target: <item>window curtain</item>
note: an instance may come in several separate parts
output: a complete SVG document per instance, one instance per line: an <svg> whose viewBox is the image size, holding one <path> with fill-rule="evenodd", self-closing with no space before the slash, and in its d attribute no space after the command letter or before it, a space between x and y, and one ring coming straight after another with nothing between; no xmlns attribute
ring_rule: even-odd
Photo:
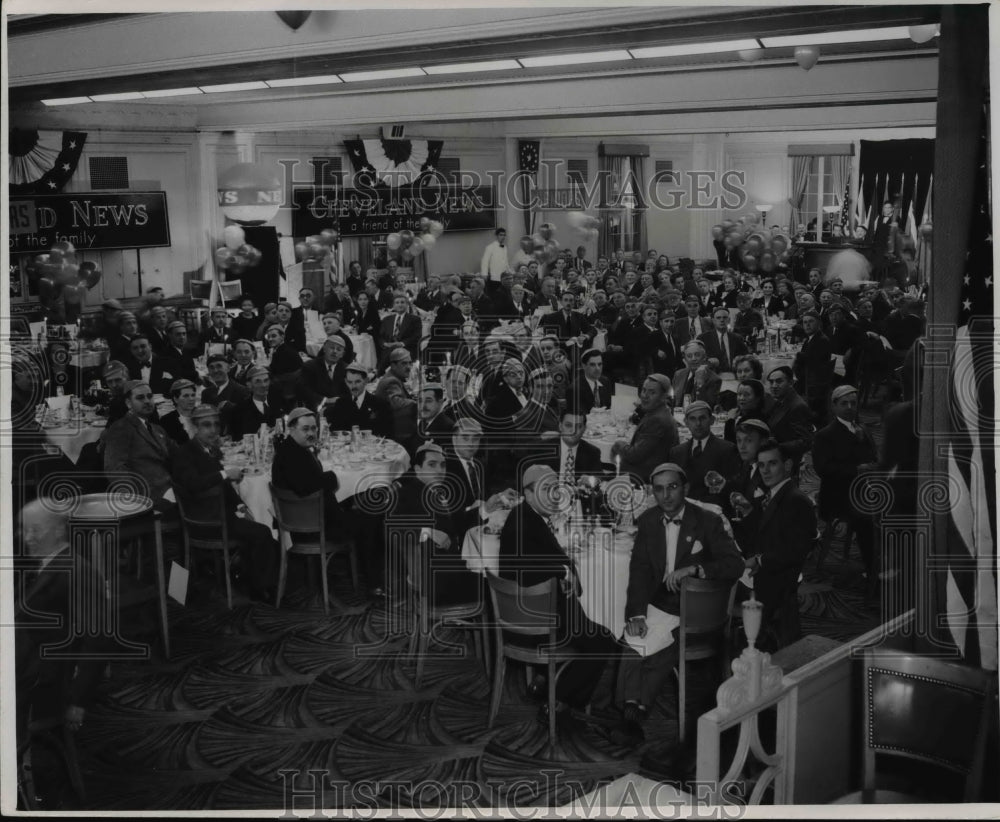
<svg viewBox="0 0 1000 822"><path fill-rule="evenodd" d="M620 216L621 210L615 206L623 181L627 157L619 155L599 157L600 187L601 201L600 216L602 227L599 245L599 254L612 258L617 247L623 247Z"/></svg>
<svg viewBox="0 0 1000 822"><path fill-rule="evenodd" d="M645 157L633 155L628 157L630 170L632 177L633 192L635 200L632 213L632 228L633 250L641 250L645 252L647 248L646 235L646 205L643 195L643 191L645 183Z"/></svg>
<svg viewBox="0 0 1000 822"><path fill-rule="evenodd" d="M809 174L815 160L812 156L793 156L792 183L792 194L788 201L792 207L792 225L803 222L801 215L802 203L807 189Z"/></svg>

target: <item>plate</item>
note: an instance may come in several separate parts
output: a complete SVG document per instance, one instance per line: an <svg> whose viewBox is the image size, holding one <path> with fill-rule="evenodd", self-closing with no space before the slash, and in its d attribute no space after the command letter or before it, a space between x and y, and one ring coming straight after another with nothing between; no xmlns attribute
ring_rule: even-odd
<svg viewBox="0 0 1000 822"><path fill-rule="evenodd" d="M99 428L103 428L107 426L108 422L106 419L95 419L89 422L91 427Z"/></svg>

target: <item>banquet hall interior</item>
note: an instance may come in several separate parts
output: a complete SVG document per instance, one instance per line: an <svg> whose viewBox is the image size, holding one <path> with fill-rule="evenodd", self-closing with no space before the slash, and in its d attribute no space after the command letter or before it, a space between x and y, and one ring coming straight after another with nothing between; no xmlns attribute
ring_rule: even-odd
<svg viewBox="0 0 1000 822"><path fill-rule="evenodd" d="M4 3L9 289L3 311L3 571L3 811L443 812L442 808L611 815L628 806L655 809L839 804L950 803L999 803L993 292L988 5L548 5L275 9L253 2L240 11L129 10L111 4L83 13Z"/></svg>

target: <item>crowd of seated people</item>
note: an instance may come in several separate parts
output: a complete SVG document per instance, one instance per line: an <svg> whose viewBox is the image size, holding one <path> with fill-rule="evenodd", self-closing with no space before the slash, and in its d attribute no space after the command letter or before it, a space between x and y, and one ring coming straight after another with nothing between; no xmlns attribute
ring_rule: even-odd
<svg viewBox="0 0 1000 822"><path fill-rule="evenodd" d="M854 303L816 270L805 283L677 264L652 250L587 259L568 251L550 266L530 260L492 276L431 276L414 296L392 278L351 263L346 280L321 298L304 288L295 308L286 301L260 306L243 297L237 317L213 310L198 339L160 303L137 313L106 306L101 325L114 357L101 371L108 424L94 451L104 472L139 476L160 515L175 518L178 498L190 510L207 491L223 485L231 535L242 547L250 594L263 602L273 601L278 548L268 523L248 522L235 491L239 471L222 466L220 442L282 425L270 476L275 487L302 496L322 491L328 524L362 540L369 586L380 596L404 582L388 578L379 531L386 523L431 536L430 561L444 562L440 604L484 596L483 578L458 566L464 534L504 506L511 509L500 536L500 577L526 585L557 577L560 613L573 628L561 638L584 657L559 680L560 709L585 707L605 661L623 653L617 693L622 710L621 739L635 742L677 656L676 641L650 654L637 647L667 616L677 617L682 579L754 580L754 596L765 605L761 647L773 651L799 638L797 585L819 522L839 524L856 536L870 582L879 570L872 517L857 510L848 491L855 478L882 464L870 431L859 420L858 376L863 358L880 358L889 371L923 332L922 304L889 281L862 290ZM615 637L583 615L573 565L552 535L557 483L574 485L585 474L615 475L616 470L652 495L653 505L639 517L629 573L624 635ZM365 429L400 443L409 454L409 469L397 482L393 509L374 516L337 500L338 477L315 454L321 422L333 430ZM612 405L617 385L632 385L637 395L632 434L613 443L610 465L584 437L589 413ZM772 319L788 320L801 346L794 360L766 369L753 344L759 331ZM23 412L45 397L27 365L15 367L15 406ZM374 371L357 363L346 328L371 336L378 355ZM818 509L797 485L807 453L820 482ZM39 449L45 438L27 412L16 415L24 448ZM158 416L154 394L173 406ZM681 442L680 421L691 436Z"/></svg>

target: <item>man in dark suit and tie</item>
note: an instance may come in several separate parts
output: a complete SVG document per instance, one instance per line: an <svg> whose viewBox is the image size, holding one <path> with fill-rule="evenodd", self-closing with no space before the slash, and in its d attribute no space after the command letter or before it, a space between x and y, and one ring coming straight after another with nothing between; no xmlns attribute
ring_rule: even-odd
<svg viewBox="0 0 1000 822"><path fill-rule="evenodd" d="M223 486L224 504L229 534L244 547L243 560L251 590L251 598L272 603L277 580L278 548L268 525L252 522L237 516L237 510L242 502L230 483L239 481L243 475L241 469L236 467L224 468L219 444L221 427L218 410L213 406L202 403L192 411L191 417L195 425L195 437L176 449L172 465L172 480L175 491L183 504L186 516L192 519L212 522L219 520L215 499L206 500L205 495L219 486Z"/></svg>
<svg viewBox="0 0 1000 822"><path fill-rule="evenodd" d="M637 532L631 556L625 613L626 623L625 640L630 647L624 654L619 671L618 692L623 704L624 722L620 732L625 741L636 743L644 738L642 724L656 700L667 677L678 661L677 627L670 631L671 619L680 615L681 580L688 577L736 582L743 570L743 560L721 516L686 500L689 489L684 469L675 463L657 465L650 477L657 506L641 515L637 521ZM691 725L695 723L698 712L689 710L684 712Z"/></svg>
<svg viewBox="0 0 1000 822"><path fill-rule="evenodd" d="M503 382L495 391L485 409L490 428L497 430L508 429L513 418L523 410L530 400L524 390L524 385L526 376L523 364L518 359L510 358L503 363Z"/></svg>
<svg viewBox="0 0 1000 822"><path fill-rule="evenodd" d="M249 370L248 377L250 396L235 405L232 411L229 424L232 440L237 441L247 434L257 434L262 424L273 427L277 418L283 414L286 407L283 393L277 388L272 386L268 369L261 366L255 366Z"/></svg>
<svg viewBox="0 0 1000 822"><path fill-rule="evenodd" d="M558 444L546 446L538 463L546 465L555 470L561 481L575 487L578 477L588 475L601 475L607 468L602 462L599 447L583 441L583 435L586 428L586 417L578 411L569 409L564 412L560 421Z"/></svg>
<svg viewBox="0 0 1000 822"><path fill-rule="evenodd" d="M511 287L511 300L507 307L510 318L525 321L532 316L535 306L533 301L526 295L524 286L516 283Z"/></svg>
<svg viewBox="0 0 1000 822"><path fill-rule="evenodd" d="M233 347L234 363L228 372L231 380L240 385L247 387L249 369L253 367L256 354L256 348L253 341L246 339L241 339L234 342Z"/></svg>
<svg viewBox="0 0 1000 822"><path fill-rule="evenodd" d="M620 440L615 442L611 451L612 457L620 457L621 472L642 484L647 483L650 473L655 466L668 460L670 449L679 442L677 427L668 404L671 387L667 377L653 373L644 382L639 393L639 407L641 418L630 442Z"/></svg>
<svg viewBox="0 0 1000 822"><path fill-rule="evenodd" d="M229 426L229 420L233 407L251 395L249 389L231 379L229 375L229 364L227 358L220 354L214 354L207 358L208 376L211 384L202 391L201 402L214 406L219 410L223 431L227 433Z"/></svg>
<svg viewBox="0 0 1000 822"><path fill-rule="evenodd" d="M763 483L757 461L757 456L764 442L770 439L770 431L766 423L759 419L750 417L737 424L735 432L736 447L740 460L740 465L736 472L728 478L722 493L721 505L723 513L731 522L737 544L745 555L754 554L754 535L744 527L743 514L736 509L736 504L744 499L752 503L765 495L766 489Z"/></svg>
<svg viewBox="0 0 1000 822"><path fill-rule="evenodd" d="M712 330L712 324L707 318L700 315L701 303L695 295L690 295L684 300L685 316L679 318L675 324L673 330L678 346L682 349L689 341L698 340L701 335Z"/></svg>
<svg viewBox="0 0 1000 822"><path fill-rule="evenodd" d="M144 332L147 336L154 354L165 357L170 344L167 329L169 322L169 316L165 307L161 306L155 306L150 311L148 324L144 328Z"/></svg>
<svg viewBox="0 0 1000 822"><path fill-rule="evenodd" d="M348 395L337 396L327 403L323 412L332 430L350 430L355 425L364 430L371 430L375 436L392 437L394 431L393 411L389 404L366 390L368 374L364 368L353 363L346 370L345 379Z"/></svg>
<svg viewBox="0 0 1000 822"><path fill-rule="evenodd" d="M688 397L692 400L706 402L713 408L717 404L722 382L720 376L707 364L707 355L704 344L695 339L682 347L684 366L675 372L672 383L675 405L681 408Z"/></svg>
<svg viewBox="0 0 1000 822"><path fill-rule="evenodd" d="M795 389L792 369L788 366L780 366L773 369L766 375L770 392L775 401L765 420L768 425L772 437L785 446L794 454L797 466L802 457L812 446L814 431L809 406Z"/></svg>
<svg viewBox="0 0 1000 822"><path fill-rule="evenodd" d="M523 472L522 485L524 501L512 509L501 531L498 576L528 588L556 577L559 585L556 615L558 619L556 639L565 651L571 649L581 655L568 664L556 683L557 712L567 707L582 709L588 704L607 661L617 656L618 648L614 638L606 628L591 621L584 612L579 600L580 587L574 567L556 538L559 493L557 489L559 479L553 469L543 465L532 465ZM548 720L546 707L539 717Z"/></svg>
<svg viewBox="0 0 1000 822"><path fill-rule="evenodd" d="M409 353L411 358L416 359L418 355L418 349L422 334L422 324L419 318L412 314L408 313L408 301L405 293L399 292L394 295L393 302L393 313L383 319L380 329L380 334L383 345L383 351L386 356L398 348L403 348Z"/></svg>
<svg viewBox="0 0 1000 822"><path fill-rule="evenodd" d="M560 406L554 395L554 378L546 368L538 368L527 377L529 401L521 411L514 416L512 427L518 439L557 432L559 427Z"/></svg>
<svg viewBox="0 0 1000 822"><path fill-rule="evenodd" d="M172 456L175 446L160 426L149 421L155 409L152 399L152 390L148 384L139 380L133 380L125 384L124 395L129 412L106 430L104 437L104 472L110 474L128 474L138 479L148 487L148 495L159 510L169 510L174 506L169 494L171 484L170 473Z"/></svg>
<svg viewBox="0 0 1000 822"><path fill-rule="evenodd" d="M882 212L868 232L868 236L872 244L873 256L873 273L878 277L883 277L900 254L901 246L901 239L898 225L894 219L894 205L890 202L885 202L882 207Z"/></svg>
<svg viewBox="0 0 1000 822"><path fill-rule="evenodd" d="M748 350L745 342L742 336L729 332L728 327L730 314L728 309L724 306L714 308L713 316L714 329L700 335L698 339L704 344L709 365L717 372L733 372L732 362L735 358L747 354Z"/></svg>
<svg viewBox="0 0 1000 822"><path fill-rule="evenodd" d="M833 374L832 348L829 338L821 331L821 320L816 312L806 312L801 319L806 338L793 364L793 372L817 424L824 424L827 414L827 406Z"/></svg>
<svg viewBox="0 0 1000 822"><path fill-rule="evenodd" d="M431 440L440 443L448 441L455 427L456 420L443 410L445 401L443 385L435 384L425 384L420 391L420 403L418 409L418 435L421 444L426 441Z"/></svg>
<svg viewBox="0 0 1000 822"><path fill-rule="evenodd" d="M117 316L117 329L113 338L107 340L110 358L121 361L126 360L130 354L130 347L132 338L139 333L135 314L128 311L120 311Z"/></svg>
<svg viewBox="0 0 1000 822"><path fill-rule="evenodd" d="M170 344L166 352L166 356L176 362L180 367L180 373L173 375L177 378L188 379L197 384L201 381L197 374L194 355L186 350L187 342L187 329L183 322L175 321L168 326L167 331Z"/></svg>
<svg viewBox="0 0 1000 822"><path fill-rule="evenodd" d="M757 644L764 651L773 652L797 640L800 635L797 593L798 582L803 565L816 539L816 515L812 503L792 482L793 453L772 439L763 444L757 456L759 472L767 491L758 503L741 506L746 528L752 535L754 553L745 560L745 566L752 576L754 595L764 606L762 632Z"/></svg>
<svg viewBox="0 0 1000 822"><path fill-rule="evenodd" d="M307 407L314 408L327 400L347 394L346 380L345 346L341 337L331 337L326 340L318 357L303 364L300 372L298 384L298 396L301 403Z"/></svg>
<svg viewBox="0 0 1000 822"><path fill-rule="evenodd" d="M294 343L300 339L303 343L301 349L296 346L298 351L305 351L305 342L311 337L310 328L319 328L321 324L321 315L315 305L315 296L312 290L308 288L302 288L299 292L299 305L292 309L289 324L289 331L286 336Z"/></svg>
<svg viewBox="0 0 1000 822"><path fill-rule="evenodd" d="M469 528L478 525L507 501L511 500L517 496L512 490L490 494L490 487L503 487L493 470L487 471L479 454L484 430L476 420L465 418L456 423L448 439L442 441L447 450L446 472L452 492L451 496L450 513L455 526L455 534L461 538Z"/></svg>
<svg viewBox="0 0 1000 822"><path fill-rule="evenodd" d="M572 356L571 352L584 350L591 342L594 336L594 331L586 317L581 313L574 310L575 296L572 292L565 292L560 299L560 310L544 316L542 320L542 325L546 332L557 336L565 350Z"/></svg>
<svg viewBox="0 0 1000 822"><path fill-rule="evenodd" d="M834 389L831 404L835 417L828 425L817 432L813 446L813 465L821 481L819 496L819 512L831 532L823 538L832 537L833 530L846 528L856 535L868 576L870 592L874 588L877 578L878 565L874 547L874 531L872 519L860 511L852 501L851 487L857 477L877 469L878 453L871 435L864 426L857 421L858 405L858 391L853 386L845 385Z"/></svg>
<svg viewBox="0 0 1000 822"><path fill-rule="evenodd" d="M211 310L209 327L201 334L198 345L203 353L207 345L218 345L227 346L230 342L230 333L227 327L228 313L224 307L218 307Z"/></svg>
<svg viewBox="0 0 1000 822"><path fill-rule="evenodd" d="M130 379L144 381L158 394L167 395L174 380L183 378L190 379L185 368L179 362L153 354L148 338L144 335L140 334L133 337L130 347L131 357L126 361Z"/></svg>
<svg viewBox="0 0 1000 822"><path fill-rule="evenodd" d="M603 376L603 353L596 349L590 349L581 356L582 368L577 373L576 379L569 387L566 398L566 405L586 417L594 408L611 409L611 399L614 394L614 385L608 378Z"/></svg>
<svg viewBox="0 0 1000 822"><path fill-rule="evenodd" d="M676 322L676 318L674 312L667 308L659 311L658 328L657 333L651 334L645 339L645 349L641 354L645 363L645 374L658 373L663 374L672 379L681 361L680 347L673 333Z"/></svg>
<svg viewBox="0 0 1000 822"><path fill-rule="evenodd" d="M425 288L421 289L414 300L414 305L418 308L424 311L432 311L437 309L442 306L445 300L445 296L440 285L440 277L432 273L427 275L427 284Z"/></svg>
<svg viewBox="0 0 1000 822"><path fill-rule="evenodd" d="M739 463L739 455L734 445L713 435L711 431L713 416L711 407L703 401L696 401L685 407L685 422L691 434L691 441L673 447L669 454L669 461L679 465L684 469L689 487L689 496L694 500L718 502L719 498L712 494L705 481L706 474L713 471L724 480L737 471Z"/></svg>

